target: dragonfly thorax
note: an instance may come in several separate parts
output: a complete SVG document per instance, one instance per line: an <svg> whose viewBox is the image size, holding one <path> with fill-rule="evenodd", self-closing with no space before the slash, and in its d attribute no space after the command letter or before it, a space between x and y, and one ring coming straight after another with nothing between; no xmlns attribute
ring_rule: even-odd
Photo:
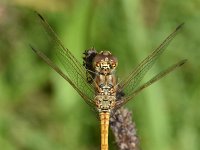
<svg viewBox="0 0 200 150"><path fill-rule="evenodd" d="M109 75L107 75L97 74L94 80L95 82L96 95L95 100L97 108L99 112L110 112L111 109L114 108L116 99L116 79L115 74Z"/></svg>
<svg viewBox="0 0 200 150"><path fill-rule="evenodd" d="M109 112L114 108L116 101L116 90L117 86L116 85L116 79L115 70L117 66L117 58L112 55L109 51L102 51L96 55L93 60L93 65L95 72L94 85L95 83L96 95L95 100L97 108L99 112Z"/></svg>
<svg viewBox="0 0 200 150"><path fill-rule="evenodd" d="M113 109L115 105L116 97L112 95L108 95L102 94L104 95L98 94L95 98L96 105L99 112L109 112Z"/></svg>

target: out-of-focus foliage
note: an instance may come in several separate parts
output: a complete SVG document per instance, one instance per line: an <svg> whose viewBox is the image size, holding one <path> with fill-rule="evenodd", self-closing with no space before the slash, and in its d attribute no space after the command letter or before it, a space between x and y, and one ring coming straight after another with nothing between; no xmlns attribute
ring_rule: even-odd
<svg viewBox="0 0 200 150"><path fill-rule="evenodd" d="M184 28L169 46L164 54L157 62L145 79L149 78L154 74L183 58L187 58L188 62L181 68L152 86L126 105L133 111L142 150L200 150L200 111L199 107L200 103L200 64L199 60L200 56L200 27L200 2L197 0L183 1L179 0L141 0L112 0L108 1L104 0L68 0L32 1L20 0L10 1L0 1L0 149L9 150L95 150L100 148L100 136L99 123L92 111L69 84L52 70L32 52L28 45L31 44L39 48L51 51L53 49L41 28L38 18L34 15L34 10L39 11L48 21L59 35L67 48L81 61L82 54L84 50L93 46L98 50L109 50L118 57L119 61L118 74L120 79L124 77L146 56L150 53L152 49L157 47L167 35L171 33L176 26L185 21ZM109 145L110 143L110 149L116 149L113 137L110 133Z"/></svg>

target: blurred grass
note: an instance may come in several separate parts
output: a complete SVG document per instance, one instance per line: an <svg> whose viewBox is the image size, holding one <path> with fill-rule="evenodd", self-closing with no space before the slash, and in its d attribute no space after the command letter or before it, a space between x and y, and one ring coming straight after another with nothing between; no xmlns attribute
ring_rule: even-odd
<svg viewBox="0 0 200 150"><path fill-rule="evenodd" d="M141 141L141 149L156 150L173 150L177 149L188 150L198 150L200 147L199 141L200 135L200 112L199 108L200 88L200 65L199 61L200 53L199 48L200 2L196 0L186 1L175 1L171 0L165 1L147 1L115 0L107 1L101 0L95 1L89 0L63 1L65 0L47 2L15 0L16 1L4 1L0 2L0 147L6 150L18 150L27 149L35 150L46 149L50 150L56 149L61 150L66 149L73 150L71 149L88 150L99 149L100 145L99 123L94 114L70 85L33 54L28 45L30 43L44 50L53 50L51 43L48 42L33 11L36 10L42 13L58 34L68 49L81 61L82 54L84 50L93 46L98 50L109 50L118 57L119 61L118 75L121 79L126 75L144 58L155 48L160 44L165 37L171 33L176 26L185 21L185 26L181 32L170 45L146 77L146 80L156 73L160 71L181 59L186 58L189 60L183 67L144 91L144 92L136 97L134 101L129 102L127 105L133 112L138 131L138 135ZM111 135L110 144L110 149L116 149Z"/></svg>

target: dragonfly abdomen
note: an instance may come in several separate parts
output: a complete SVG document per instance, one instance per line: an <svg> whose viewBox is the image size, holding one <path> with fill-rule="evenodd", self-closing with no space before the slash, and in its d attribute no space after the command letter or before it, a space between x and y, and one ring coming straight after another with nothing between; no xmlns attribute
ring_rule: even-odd
<svg viewBox="0 0 200 150"><path fill-rule="evenodd" d="M108 150L108 139L109 125L110 113L106 112L101 112L100 115L101 129L101 150Z"/></svg>

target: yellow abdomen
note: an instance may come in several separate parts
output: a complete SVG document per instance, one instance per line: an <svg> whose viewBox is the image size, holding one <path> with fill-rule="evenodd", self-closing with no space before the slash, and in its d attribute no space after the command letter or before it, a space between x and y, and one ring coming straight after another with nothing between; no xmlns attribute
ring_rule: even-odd
<svg viewBox="0 0 200 150"><path fill-rule="evenodd" d="M100 115L101 129L101 150L108 150L108 137L109 127L109 123L110 113L108 112L101 112Z"/></svg>

